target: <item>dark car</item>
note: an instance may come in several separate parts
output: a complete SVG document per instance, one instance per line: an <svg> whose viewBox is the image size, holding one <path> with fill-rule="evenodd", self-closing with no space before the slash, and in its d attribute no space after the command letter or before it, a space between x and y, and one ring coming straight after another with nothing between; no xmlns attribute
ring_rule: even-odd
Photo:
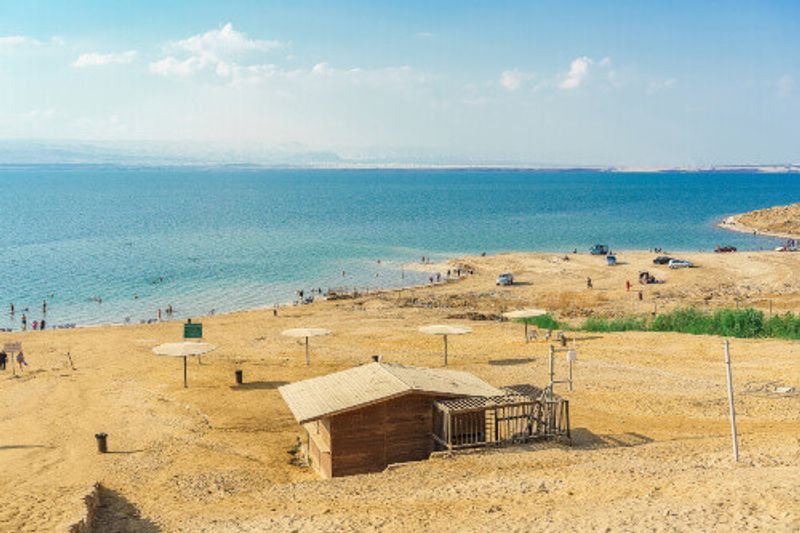
<svg viewBox="0 0 800 533"><path fill-rule="evenodd" d="M653 261L654 264L658 265L662 265L669 264L670 261L674 259L674 258L667 256L657 256Z"/></svg>

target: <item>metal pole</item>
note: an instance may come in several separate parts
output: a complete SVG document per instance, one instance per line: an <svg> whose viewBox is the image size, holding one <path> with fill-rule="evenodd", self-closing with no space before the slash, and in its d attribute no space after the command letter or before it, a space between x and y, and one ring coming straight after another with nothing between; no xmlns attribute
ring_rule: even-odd
<svg viewBox="0 0 800 533"><path fill-rule="evenodd" d="M571 358L569 361L569 391L572 392L573 390L573 362Z"/></svg>
<svg viewBox="0 0 800 533"><path fill-rule="evenodd" d="M738 462L739 458L735 412L734 404L732 378L730 356L729 341L726 339L724 343L724 348L727 382L727 386L729 405L732 439L733 453L735 462Z"/></svg>
<svg viewBox="0 0 800 533"><path fill-rule="evenodd" d="M447 335L443 335L444 345L444 365L447 366L448 362L448 339Z"/></svg>
<svg viewBox="0 0 800 533"><path fill-rule="evenodd" d="M305 351L306 365L310 367L309 347L309 337L305 337Z"/></svg>
<svg viewBox="0 0 800 533"><path fill-rule="evenodd" d="M183 360L184 388L188 388L188 384L187 363L187 356L183 356Z"/></svg>

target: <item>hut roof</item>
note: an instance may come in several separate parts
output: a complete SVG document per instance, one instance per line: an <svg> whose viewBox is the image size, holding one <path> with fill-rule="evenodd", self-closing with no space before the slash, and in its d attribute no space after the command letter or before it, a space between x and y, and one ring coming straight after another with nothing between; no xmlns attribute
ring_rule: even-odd
<svg viewBox="0 0 800 533"><path fill-rule="evenodd" d="M296 419L301 423L344 412L383 400L413 392L440 394L454 397L502 395L503 391L466 372L450 370L421 368L376 362L282 386L279 390Z"/></svg>

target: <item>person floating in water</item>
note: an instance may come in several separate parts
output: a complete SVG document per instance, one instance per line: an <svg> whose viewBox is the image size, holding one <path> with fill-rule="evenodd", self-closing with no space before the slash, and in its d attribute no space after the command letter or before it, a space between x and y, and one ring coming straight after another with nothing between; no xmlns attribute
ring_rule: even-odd
<svg viewBox="0 0 800 533"><path fill-rule="evenodd" d="M27 329L27 316L23 313L22 317L21 318L21 327L22 331L26 331Z"/></svg>

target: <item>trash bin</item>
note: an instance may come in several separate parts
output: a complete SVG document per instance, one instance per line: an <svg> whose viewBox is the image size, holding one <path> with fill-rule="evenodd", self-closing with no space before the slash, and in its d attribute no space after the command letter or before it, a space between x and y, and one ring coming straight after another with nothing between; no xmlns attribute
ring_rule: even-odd
<svg viewBox="0 0 800 533"><path fill-rule="evenodd" d="M241 385L243 382L243 372L241 369L237 369L236 371L235 369L235 379L237 384Z"/></svg>
<svg viewBox="0 0 800 533"><path fill-rule="evenodd" d="M98 453L107 453L108 450L107 445L107 434L103 432L95 434L95 436L97 443Z"/></svg>

